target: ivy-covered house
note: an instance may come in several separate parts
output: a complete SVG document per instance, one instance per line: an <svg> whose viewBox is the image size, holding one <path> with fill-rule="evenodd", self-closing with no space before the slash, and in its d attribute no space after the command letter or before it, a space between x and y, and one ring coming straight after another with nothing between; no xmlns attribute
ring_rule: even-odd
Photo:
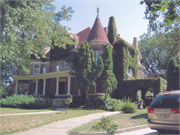
<svg viewBox="0 0 180 135"><path fill-rule="evenodd" d="M75 35L71 34L72 38L77 40L77 46L67 46L67 49L57 48L52 49L48 48L45 48L45 52L47 57L46 59L34 59L34 62L31 63L30 74L28 75L16 75L12 77L16 82L15 94L19 94L18 93L19 84L24 83L28 83L29 87L28 94L46 96L52 97L54 105L58 105L61 101L66 99L70 96L80 96L81 92L77 88L75 82L75 77L73 74L75 70L76 61L71 60L70 62L66 57L70 57L69 53L76 52L78 48L80 48L82 42L86 41L89 43L90 49L93 49L94 51L96 62L97 64L98 57L102 55L105 47L109 46L113 48L114 70L116 77L118 81L118 87L116 91L122 86L123 86L121 82L125 80L138 79L143 79L146 77L144 74L145 67L141 64L140 59L142 58L138 45L137 38L134 38L133 45L131 45L125 41L119 36L117 38L115 44L111 45L107 37L108 32L107 28L103 28L100 19L97 14L94 24L92 28L89 27L81 31ZM89 95L101 95L102 93L100 89L98 89L98 85L96 85L95 89L89 91ZM123 94L123 92L116 92L119 94ZM119 96L122 97L123 95Z"/></svg>

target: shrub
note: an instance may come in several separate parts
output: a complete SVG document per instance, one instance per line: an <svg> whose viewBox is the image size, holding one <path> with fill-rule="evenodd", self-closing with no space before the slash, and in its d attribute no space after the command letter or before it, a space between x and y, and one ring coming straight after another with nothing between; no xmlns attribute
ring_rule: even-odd
<svg viewBox="0 0 180 135"><path fill-rule="evenodd" d="M34 109L40 109L50 107L52 104L52 100L50 98L46 97L33 96L23 95L13 95L15 96L10 96L6 98L2 98L0 102L2 107L6 107L19 108Z"/></svg>
<svg viewBox="0 0 180 135"><path fill-rule="evenodd" d="M129 98L126 100L126 99L122 102L121 107L121 109L119 109L125 113L135 113L137 111L137 107L134 103L133 104Z"/></svg>
<svg viewBox="0 0 180 135"><path fill-rule="evenodd" d="M112 122L112 118L110 117L104 117L104 115L101 119L101 122L97 123L96 125L91 128L96 129L98 129L96 130L102 129L106 130L108 133L112 134L117 130L118 126L116 123Z"/></svg>
<svg viewBox="0 0 180 135"><path fill-rule="evenodd" d="M106 101L104 96L100 96L96 98L90 100L91 104L91 108L97 109L101 109L113 111L120 111L120 108L122 107L120 107L122 102L118 99L119 100L115 99L114 99L109 96L107 96Z"/></svg>

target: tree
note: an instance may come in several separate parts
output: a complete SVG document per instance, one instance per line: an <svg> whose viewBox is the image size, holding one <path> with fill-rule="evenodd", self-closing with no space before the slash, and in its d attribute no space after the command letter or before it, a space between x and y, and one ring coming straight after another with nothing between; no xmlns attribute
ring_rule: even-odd
<svg viewBox="0 0 180 135"><path fill-rule="evenodd" d="M180 89L179 84L179 77L180 65L178 66L175 59L172 57L171 57L168 63L166 75L167 77L167 91L174 90L178 90Z"/></svg>
<svg viewBox="0 0 180 135"><path fill-rule="evenodd" d="M145 18L149 20L149 23L151 30L155 31L160 27L166 28L163 30L167 30L170 29L176 25L176 26L178 25L179 27L180 23L179 25L180 15L179 17L180 11L180 1L178 0L148 0L144 0L140 2L141 5L144 4L146 5L146 11L144 12L145 14Z"/></svg>
<svg viewBox="0 0 180 135"><path fill-rule="evenodd" d="M74 42L70 35L67 31L66 28L60 25L59 21L65 20L69 20L71 18L73 11L71 7L66 8L64 5L61 10L55 14L55 7L52 3L53 0L49 0L43 1L45 0L33 1L11 1L1 0L1 37L0 50L4 50L0 54L0 60L2 67L14 67L12 68L2 68L1 77L2 81L9 79L9 81L13 80L7 76L13 76L17 71L22 70L19 72L27 71L29 67L30 55L33 54L37 58L41 58L39 57L45 58L45 54L44 49L45 47L49 47L53 48L55 46L62 47L66 48L66 44L74 44Z"/></svg>
<svg viewBox="0 0 180 135"><path fill-rule="evenodd" d="M103 58L104 68L102 73L100 77L100 84L99 84L101 89L106 93L105 98L106 100L107 94L110 94L113 90L117 88L117 81L115 76L113 72L113 66L112 53L112 49L108 46L107 46L104 51L103 54Z"/></svg>
<svg viewBox="0 0 180 135"><path fill-rule="evenodd" d="M99 77L100 76L103 69L103 63L101 58L99 58L98 62L98 66L95 65L94 55L94 51L89 49L89 46L87 40L86 42L82 42L81 46L77 55L77 61L75 73L76 79L76 84L78 88L82 93L82 104L87 105L88 105L88 92L95 84L97 77Z"/></svg>
<svg viewBox="0 0 180 135"><path fill-rule="evenodd" d="M154 34L152 36L150 31L147 33L140 36L139 47L141 51L142 57L142 63L146 68L145 73L148 74L152 72L159 73L159 70L166 69L168 61L171 57L175 57L177 60L178 56L179 44L179 40L178 36L177 31L180 31L180 29L179 28L175 28L171 33L166 34L166 33L157 32Z"/></svg>
<svg viewBox="0 0 180 135"><path fill-rule="evenodd" d="M108 31L108 39L111 44L113 44L116 39L117 35L117 30L114 16L112 16L109 18Z"/></svg>

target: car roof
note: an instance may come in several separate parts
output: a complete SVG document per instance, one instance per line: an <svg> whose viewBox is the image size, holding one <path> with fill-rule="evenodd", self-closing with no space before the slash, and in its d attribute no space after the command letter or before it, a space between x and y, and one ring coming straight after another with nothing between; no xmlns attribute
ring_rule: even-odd
<svg viewBox="0 0 180 135"><path fill-rule="evenodd" d="M156 96L169 95L175 95L179 94L180 96L180 90L173 90L171 91L165 91L161 92Z"/></svg>

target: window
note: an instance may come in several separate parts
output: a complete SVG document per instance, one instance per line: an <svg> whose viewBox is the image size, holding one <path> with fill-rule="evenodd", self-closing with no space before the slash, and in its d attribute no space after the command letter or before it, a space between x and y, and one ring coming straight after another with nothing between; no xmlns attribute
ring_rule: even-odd
<svg viewBox="0 0 180 135"><path fill-rule="evenodd" d="M59 64L59 68L63 68L63 61L60 61Z"/></svg>
<svg viewBox="0 0 180 135"><path fill-rule="evenodd" d="M103 53L101 52L96 52L96 66L98 62L98 58L101 56L102 59Z"/></svg>
<svg viewBox="0 0 180 135"><path fill-rule="evenodd" d="M34 64L34 69L33 73L35 74L39 74L40 72L40 64Z"/></svg>
<svg viewBox="0 0 180 135"><path fill-rule="evenodd" d="M134 76L134 70L131 68L128 69L128 74L132 76Z"/></svg>
<svg viewBox="0 0 180 135"><path fill-rule="evenodd" d="M60 61L59 64L59 68L68 68L69 67L69 63L66 61Z"/></svg>
<svg viewBox="0 0 180 135"><path fill-rule="evenodd" d="M69 66L68 62L66 61L64 61L64 68L68 68Z"/></svg>

